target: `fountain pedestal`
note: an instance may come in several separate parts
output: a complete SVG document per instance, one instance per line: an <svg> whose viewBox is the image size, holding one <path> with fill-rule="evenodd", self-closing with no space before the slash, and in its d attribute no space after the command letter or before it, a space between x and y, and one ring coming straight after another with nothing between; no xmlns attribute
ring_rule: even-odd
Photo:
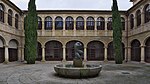
<svg viewBox="0 0 150 84"><path fill-rule="evenodd" d="M83 64L82 59L74 59L73 62L73 66L76 67L83 67Z"/></svg>

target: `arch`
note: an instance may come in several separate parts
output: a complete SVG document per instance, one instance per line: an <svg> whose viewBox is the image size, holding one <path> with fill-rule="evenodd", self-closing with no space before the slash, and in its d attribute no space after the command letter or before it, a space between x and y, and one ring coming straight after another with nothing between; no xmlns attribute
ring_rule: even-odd
<svg viewBox="0 0 150 84"><path fill-rule="evenodd" d="M37 54L36 61L41 61L42 59L42 46L40 42L36 43L38 44L37 47Z"/></svg>
<svg viewBox="0 0 150 84"><path fill-rule="evenodd" d="M150 37L146 40L145 47L145 62L146 62L150 63Z"/></svg>
<svg viewBox="0 0 150 84"><path fill-rule="evenodd" d="M4 16L5 8L3 4L1 2L0 5L0 21L4 23L4 19L5 17Z"/></svg>
<svg viewBox="0 0 150 84"><path fill-rule="evenodd" d="M133 29L134 25L134 15L132 13L130 16L130 29Z"/></svg>
<svg viewBox="0 0 150 84"><path fill-rule="evenodd" d="M121 18L122 28L122 30L125 30L125 20L122 16Z"/></svg>
<svg viewBox="0 0 150 84"><path fill-rule="evenodd" d="M136 39L132 41L131 44L131 61L136 61L140 62L141 60L141 50L140 45L141 45L139 40Z"/></svg>
<svg viewBox="0 0 150 84"><path fill-rule="evenodd" d="M50 41L46 43L45 46L45 57L46 61L61 61L63 58L63 50L62 43L58 41Z"/></svg>
<svg viewBox="0 0 150 84"><path fill-rule="evenodd" d="M145 5L144 10L144 15L145 23L149 22L150 20L150 4L146 4L148 5Z"/></svg>
<svg viewBox="0 0 150 84"><path fill-rule="evenodd" d="M76 23L76 30L84 30L84 18L80 16L78 18L77 16Z"/></svg>
<svg viewBox="0 0 150 84"><path fill-rule="evenodd" d="M97 30L105 30L105 19L102 17L98 17L97 20Z"/></svg>
<svg viewBox="0 0 150 84"><path fill-rule="evenodd" d="M102 42L98 41L92 41L88 43L87 48L87 60L90 61L95 60L93 61L97 60L100 61L104 60L104 44Z"/></svg>
<svg viewBox="0 0 150 84"><path fill-rule="evenodd" d="M68 16L65 21L66 21L65 26L66 30L73 30L74 28L74 21L72 17L70 16Z"/></svg>
<svg viewBox="0 0 150 84"><path fill-rule="evenodd" d="M136 18L137 26L140 26L141 24L141 12L142 11L138 10L136 12Z"/></svg>
<svg viewBox="0 0 150 84"><path fill-rule="evenodd" d="M18 61L18 41L14 39L13 39L9 41L9 47L8 52L9 50L9 61L11 62Z"/></svg>
<svg viewBox="0 0 150 84"><path fill-rule="evenodd" d="M76 42L80 42L81 43L83 48L80 50L84 51L84 44L82 42L75 40L71 41L70 41L66 43L66 60L68 61L72 61L75 56L74 49L74 45ZM85 56L82 56L82 60L84 57Z"/></svg>
<svg viewBox="0 0 150 84"><path fill-rule="evenodd" d="M87 30L94 30L95 26L95 21L93 17L91 16L89 17L88 17L86 22L87 26Z"/></svg>
<svg viewBox="0 0 150 84"><path fill-rule="evenodd" d="M110 62L111 61L115 59L114 55L113 42L110 42L108 45L107 56L108 54L107 58ZM125 46L123 42L122 44L122 50L123 60L125 60Z"/></svg>
<svg viewBox="0 0 150 84"><path fill-rule="evenodd" d="M112 17L109 17L108 19L107 26L107 30L112 30L113 29L112 26Z"/></svg>
<svg viewBox="0 0 150 84"><path fill-rule="evenodd" d="M15 14L15 26L17 30L18 28L19 17L18 14Z"/></svg>
<svg viewBox="0 0 150 84"><path fill-rule="evenodd" d="M42 21L41 17L38 16L38 30L41 30L42 28Z"/></svg>
<svg viewBox="0 0 150 84"><path fill-rule="evenodd" d="M53 26L52 18L49 16L48 15L45 19L45 30L52 30Z"/></svg>
<svg viewBox="0 0 150 84"><path fill-rule="evenodd" d="M13 12L10 8L8 11L8 23L11 27L12 25Z"/></svg>
<svg viewBox="0 0 150 84"><path fill-rule="evenodd" d="M3 63L5 61L4 50L5 50L4 47L4 40L1 36L0 39L0 63Z"/></svg>
<svg viewBox="0 0 150 84"><path fill-rule="evenodd" d="M59 16L58 15L55 19L55 30L62 30L63 28L63 18Z"/></svg>

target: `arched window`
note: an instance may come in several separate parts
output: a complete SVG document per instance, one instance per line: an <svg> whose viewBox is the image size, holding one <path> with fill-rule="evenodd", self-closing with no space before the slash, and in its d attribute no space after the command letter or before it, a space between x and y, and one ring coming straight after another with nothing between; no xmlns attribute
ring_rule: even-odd
<svg viewBox="0 0 150 84"><path fill-rule="evenodd" d="M84 18L82 17L78 17L76 20L76 29L79 30L84 30Z"/></svg>
<svg viewBox="0 0 150 84"><path fill-rule="evenodd" d="M141 45L139 41L137 40L133 40L131 43L131 61L136 61L140 62L141 60L141 50L140 45Z"/></svg>
<svg viewBox="0 0 150 84"><path fill-rule="evenodd" d="M87 30L94 30L95 24L94 18L92 17L88 17L87 20Z"/></svg>
<svg viewBox="0 0 150 84"><path fill-rule="evenodd" d="M66 18L66 23L65 24L66 30L73 30L74 28L74 22L73 18L69 16L69 17Z"/></svg>
<svg viewBox="0 0 150 84"><path fill-rule="evenodd" d="M112 26L112 17L109 17L108 19L107 28L108 30L112 30L113 29Z"/></svg>
<svg viewBox="0 0 150 84"><path fill-rule="evenodd" d="M62 60L63 56L63 52L62 43L61 43L58 41L50 41L46 43L45 46L45 57L46 61L58 61Z"/></svg>
<svg viewBox="0 0 150 84"><path fill-rule="evenodd" d="M122 16L121 18L122 28L122 30L125 30L125 20Z"/></svg>
<svg viewBox="0 0 150 84"><path fill-rule="evenodd" d="M130 16L130 29L133 29L134 25L134 17L132 13Z"/></svg>
<svg viewBox="0 0 150 84"><path fill-rule="evenodd" d="M145 62L146 62L150 63L150 37L149 37L146 42L145 45Z"/></svg>
<svg viewBox="0 0 150 84"><path fill-rule="evenodd" d="M60 16L56 17L55 22L55 30L62 30L63 28L63 21L62 17L58 17Z"/></svg>
<svg viewBox="0 0 150 84"><path fill-rule="evenodd" d="M45 18L45 30L52 30L52 25L53 27L52 22L52 18L48 16L48 17Z"/></svg>
<svg viewBox="0 0 150 84"><path fill-rule="evenodd" d="M42 28L42 21L41 17L38 17L38 30L41 30Z"/></svg>
<svg viewBox="0 0 150 84"><path fill-rule="evenodd" d="M91 61L94 60L100 60L100 61L104 60L104 44L102 42L98 41L91 41L93 42L89 42L87 46L87 60Z"/></svg>
<svg viewBox="0 0 150 84"><path fill-rule="evenodd" d="M97 30L105 30L105 21L103 17L99 17L98 19L97 17Z"/></svg>
<svg viewBox="0 0 150 84"><path fill-rule="evenodd" d="M0 6L0 21L4 23L4 7L1 3Z"/></svg>
<svg viewBox="0 0 150 84"><path fill-rule="evenodd" d="M11 27L12 25L12 19L13 13L11 9L9 9L8 12L8 23Z"/></svg>
<svg viewBox="0 0 150 84"><path fill-rule="evenodd" d="M137 26L140 26L141 24L141 11L139 10L136 12L136 16Z"/></svg>
<svg viewBox="0 0 150 84"><path fill-rule="evenodd" d="M15 16L15 26L17 30L18 28L18 21L19 17L17 13Z"/></svg>
<svg viewBox="0 0 150 84"><path fill-rule="evenodd" d="M144 9L145 15L145 23L149 22L150 20L150 4L146 5Z"/></svg>

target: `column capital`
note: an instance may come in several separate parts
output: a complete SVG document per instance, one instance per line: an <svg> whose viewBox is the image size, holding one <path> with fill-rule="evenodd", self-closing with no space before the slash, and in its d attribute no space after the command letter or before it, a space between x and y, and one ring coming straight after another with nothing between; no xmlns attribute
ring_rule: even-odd
<svg viewBox="0 0 150 84"><path fill-rule="evenodd" d="M147 45L142 45L139 47L143 48Z"/></svg>
<svg viewBox="0 0 150 84"><path fill-rule="evenodd" d="M4 45L4 47L10 47L8 45Z"/></svg>
<svg viewBox="0 0 150 84"><path fill-rule="evenodd" d="M41 48L45 48L45 45L42 45Z"/></svg>

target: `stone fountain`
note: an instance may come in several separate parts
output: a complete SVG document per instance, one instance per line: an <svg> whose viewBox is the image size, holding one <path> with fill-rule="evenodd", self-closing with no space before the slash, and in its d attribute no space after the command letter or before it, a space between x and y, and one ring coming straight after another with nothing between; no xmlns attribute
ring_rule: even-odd
<svg viewBox="0 0 150 84"><path fill-rule="evenodd" d="M83 56L83 51L81 49L82 44L80 42L76 42L74 46L75 52L75 58L73 60L73 64L65 64L55 65L54 69L59 76L70 78L85 78L94 77L98 76L102 68L102 67L101 65L97 65L83 64L83 61L81 56Z"/></svg>

